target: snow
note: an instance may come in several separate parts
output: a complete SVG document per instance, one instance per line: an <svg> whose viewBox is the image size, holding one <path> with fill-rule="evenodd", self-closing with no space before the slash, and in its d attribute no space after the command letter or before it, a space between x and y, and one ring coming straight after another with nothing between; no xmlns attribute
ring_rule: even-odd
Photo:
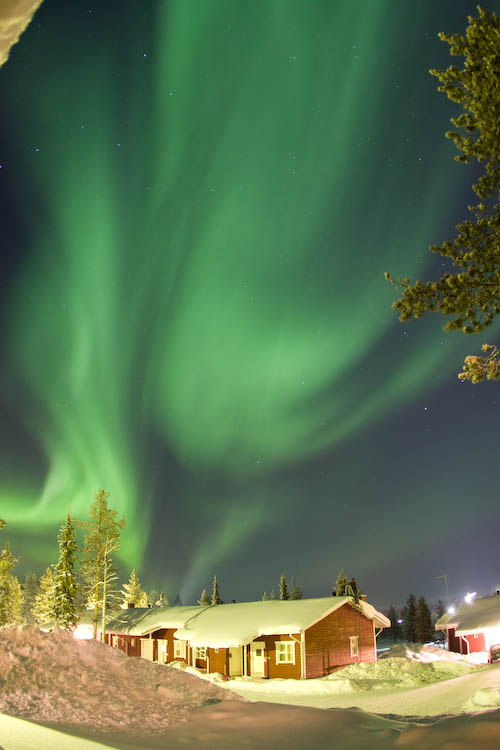
<svg viewBox="0 0 500 750"><path fill-rule="evenodd" d="M198 673L201 678L214 682L253 701L268 700L286 703L291 702L302 705L326 707L345 706L361 706L366 700L373 701L376 694L390 694L390 701L394 700L394 693L412 690L477 672L477 667L467 663L447 658L438 659L436 654L426 649L421 649L421 659L392 657L376 662L368 662L353 664L325 677L306 680L284 679L263 680L259 678L247 677L224 678L220 675L206 674L193 667L187 667L181 662L174 662L170 666L194 674ZM434 711L433 707L424 704L420 715L432 715ZM384 712L393 713L391 705ZM426 660L427 652L432 656L432 660ZM442 649L435 649L447 655Z"/></svg>
<svg viewBox="0 0 500 750"><path fill-rule="evenodd" d="M191 646L206 646L214 648L235 647L247 644L259 636L268 635L282 635L297 634L345 604L353 605L353 597L322 597L324 598L293 600L275 600L229 604L203 608L202 612L188 621L174 633L175 638L189 642ZM359 604L363 614L374 621L377 627L390 627L390 621L372 606L362 600Z"/></svg>
<svg viewBox="0 0 500 750"><path fill-rule="evenodd" d="M191 618L199 616L208 607L192 606L161 606L150 608L135 608L125 609L107 624L107 631L135 636L142 636L160 629L183 627Z"/></svg>
<svg viewBox="0 0 500 750"><path fill-rule="evenodd" d="M110 731L143 731L144 715L148 715L148 729L152 734L164 731L170 724L185 721L192 710L210 700L242 700L208 682L201 682L191 675L182 675L140 658L129 658L122 652L92 640L77 640L69 633L58 630L45 634L34 628L9 627L1 629L0 648L0 712L44 723Z"/></svg>
<svg viewBox="0 0 500 750"><path fill-rule="evenodd" d="M2 714L0 718L0 736L3 747L7 750L40 750L44 748L52 750L98 750L110 747L88 739L74 737L68 738L68 734L13 717Z"/></svg>
<svg viewBox="0 0 500 750"><path fill-rule="evenodd" d="M114 649L92 641L78 641L60 630L45 635L33 628L5 628L0 631L0 712L0 746L5 750L102 750L105 746L125 750L179 750L185 748L268 750L309 750L313 747L340 750L478 750L499 750L500 741L500 663L478 668L450 656L442 649L409 647L404 657L391 655L375 663L352 665L328 677L314 680L265 680L237 678L215 684L188 672L195 669L176 669L127 656ZM442 714L457 714L444 719Z"/></svg>
<svg viewBox="0 0 500 750"><path fill-rule="evenodd" d="M469 654L461 654L450 651L442 647L426 644L427 645L419 644L402 643L394 646L378 657L380 659L395 657L403 657L415 661L425 662L442 661L450 661L462 664L478 665L488 663L488 652L476 652Z"/></svg>
<svg viewBox="0 0 500 750"><path fill-rule="evenodd" d="M456 627L456 635L471 633L486 629L496 628L500 628L500 595L492 596L474 599L469 603L464 601L448 623L448 627Z"/></svg>

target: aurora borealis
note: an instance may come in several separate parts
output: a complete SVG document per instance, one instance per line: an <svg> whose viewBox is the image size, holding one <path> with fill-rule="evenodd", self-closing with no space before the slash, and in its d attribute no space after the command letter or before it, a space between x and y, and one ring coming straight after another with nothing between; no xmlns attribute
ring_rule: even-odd
<svg viewBox="0 0 500 750"><path fill-rule="evenodd" d="M110 503L127 517L120 558L125 571L135 566L145 582L192 601L216 571L225 598L250 599L276 586L281 572L294 575L308 596L327 594L341 564L380 602L399 601L413 588L432 598L442 593L433 577L448 571L451 590L498 585L491 529L498 518L496 473L498 385L471 386L455 380L464 354L480 348L478 339L442 333L438 317L402 326L391 309L394 291L382 278L385 270L413 277L428 274L438 261L426 247L447 238L471 201L471 171L453 161L454 146L443 137L453 110L427 69L449 65L448 47L437 39L437 31L462 32L476 4L460 0L410 2L327 0L157 0L92 3L45 1L0 72L2 115L0 126L1 262L0 516L7 518L11 541L25 568L39 571L52 561L56 530L68 510L83 518L97 488L111 491Z"/></svg>

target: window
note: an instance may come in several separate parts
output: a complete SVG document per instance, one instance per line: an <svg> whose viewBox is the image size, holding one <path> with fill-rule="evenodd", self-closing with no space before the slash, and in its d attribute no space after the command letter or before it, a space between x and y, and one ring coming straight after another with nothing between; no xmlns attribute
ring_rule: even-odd
<svg viewBox="0 0 500 750"><path fill-rule="evenodd" d="M135 647L135 638L131 638L131 646L134 647Z"/></svg>
<svg viewBox="0 0 500 750"><path fill-rule="evenodd" d="M280 641L275 643L276 649L276 664L295 664L295 641Z"/></svg>
<svg viewBox="0 0 500 750"><path fill-rule="evenodd" d="M174 659L186 659L186 641L174 640Z"/></svg>
<svg viewBox="0 0 500 750"><path fill-rule="evenodd" d="M474 633L474 639L477 639L479 634L478 633Z"/></svg>
<svg viewBox="0 0 500 750"><path fill-rule="evenodd" d="M195 658L201 660L205 660L206 658L206 648L204 647L196 647L195 652Z"/></svg>
<svg viewBox="0 0 500 750"><path fill-rule="evenodd" d="M350 654L351 658L354 658L358 657L359 653L359 637L357 636L351 636L349 637L350 647Z"/></svg>
<svg viewBox="0 0 500 750"><path fill-rule="evenodd" d="M113 635L112 638L112 647L114 648L118 648L118 636Z"/></svg>

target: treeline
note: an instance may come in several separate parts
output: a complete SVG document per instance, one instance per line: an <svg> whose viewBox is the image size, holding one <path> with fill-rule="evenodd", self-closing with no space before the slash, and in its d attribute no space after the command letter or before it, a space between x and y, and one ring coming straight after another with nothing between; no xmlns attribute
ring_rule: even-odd
<svg viewBox="0 0 500 750"><path fill-rule="evenodd" d="M398 611L392 604L386 614L392 625L384 633L394 641L403 640L413 643L426 643L437 638L434 627L435 623L445 612L445 606L442 601L438 601L434 611L431 611L424 597L420 596L417 600L414 594L410 593L405 606Z"/></svg>
<svg viewBox="0 0 500 750"><path fill-rule="evenodd" d="M39 580L34 573L27 573L22 586L14 573L18 560L11 551L8 540L0 554L0 626L11 624L52 624L69 630L75 627L83 612L87 609L92 610L93 631L96 638L99 623L103 639L109 614L121 605L148 606L151 602L133 569L129 580L120 591L118 581L118 573L113 556L119 548L121 531L125 528L125 518L117 518L117 511L108 506L109 491L98 490L90 507L89 521L78 521L68 514L65 523L61 526L58 537L59 554L57 563L49 566ZM76 528L83 529L83 542L81 550L79 570L77 568L78 547L76 537ZM162 595L152 592L155 604L162 601ZM4 520L0 518L0 529L6 525Z"/></svg>

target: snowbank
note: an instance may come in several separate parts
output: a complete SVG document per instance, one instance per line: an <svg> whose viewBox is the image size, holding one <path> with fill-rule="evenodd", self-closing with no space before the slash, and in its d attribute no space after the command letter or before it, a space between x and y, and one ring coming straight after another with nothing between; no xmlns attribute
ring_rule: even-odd
<svg viewBox="0 0 500 750"><path fill-rule="evenodd" d="M408 643L402 643L396 645L379 655L379 660L396 657L400 657L415 661L427 663L438 661L443 661L454 662L460 664L478 665L488 663L488 656L487 652L478 652L466 655L452 652L438 646Z"/></svg>
<svg viewBox="0 0 500 750"><path fill-rule="evenodd" d="M474 666L461 662L435 659L430 661L399 657L395 657L373 662L365 662L347 666L328 676L306 680L284 679L263 680L258 678L246 677L225 678L217 674L206 674L192 667L187 667L181 662L173 662L170 666L198 676L244 695L246 691L253 692L257 688L259 693L272 699L273 694L310 696L343 695L363 692L384 691L398 691L416 688L461 676L475 670Z"/></svg>
<svg viewBox="0 0 500 750"><path fill-rule="evenodd" d="M354 665L330 677L307 681L286 680L258 681L254 679L221 681L224 690L204 678L135 658L92 641L77 641L62 631L42 635L37 629L0 629L0 712L56 726L69 734L63 735L0 714L0 745L6 750L31 750L38 749L90 750L97 746L84 741L84 737L101 740L105 746L126 750L202 748L228 750L241 747L250 750L309 750L316 748L351 750L432 750L443 748L466 750L497 750L500 746L500 710L441 720L420 726L395 718L395 714L417 715L418 695L443 713L448 712L447 695L454 692L458 708L471 699L469 710L477 711L500 705L500 664L477 670L468 665L450 662L428 663L395 657L375 664ZM345 707L326 710L266 702L248 703L226 689L236 682L265 690L338 690L338 701L348 701ZM374 688L377 680L393 686L414 680L423 687L384 692ZM429 684L428 679L443 678L443 669L468 673L449 683ZM361 710L349 702L361 695L360 706L374 695L374 701L386 700L383 706ZM315 705L320 705L322 697L320 693L310 696ZM278 694L270 692L268 700L276 701ZM366 711L387 714L380 717Z"/></svg>
<svg viewBox="0 0 500 750"><path fill-rule="evenodd" d="M500 685L490 687L483 687L475 691L473 695L469 698L463 706L462 711L466 713L470 713L495 708L500 708ZM500 744L500 736L499 738L499 746Z"/></svg>
<svg viewBox="0 0 500 750"><path fill-rule="evenodd" d="M225 700L245 700L209 683L139 658L131 658L119 651L94 641L77 640L70 634L59 630L44 634L35 628L8 627L0 629L0 712L55 726L91 727L103 731L144 731L145 720L147 716L147 730L153 734L162 732L171 724L186 721L193 710L208 703L215 703Z"/></svg>

